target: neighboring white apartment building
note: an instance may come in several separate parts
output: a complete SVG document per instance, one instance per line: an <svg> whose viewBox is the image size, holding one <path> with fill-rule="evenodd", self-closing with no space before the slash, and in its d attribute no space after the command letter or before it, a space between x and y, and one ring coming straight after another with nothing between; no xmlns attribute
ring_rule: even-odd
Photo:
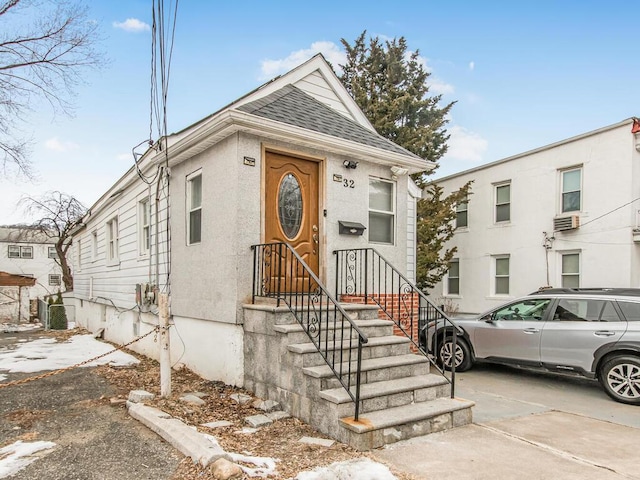
<svg viewBox="0 0 640 480"><path fill-rule="evenodd" d="M54 245L54 240L38 231L24 227L1 226L0 231L0 271L35 278L36 282L35 286L29 288L29 298L33 300L64 290L61 268L56 261L57 256Z"/></svg>
<svg viewBox="0 0 640 480"><path fill-rule="evenodd" d="M468 203L457 206L456 233L448 245L458 249L447 276L430 293L434 298L442 297L457 306L460 313L480 313L511 298L527 294L542 287L640 287L640 120L631 118L619 123L524 153L445 177L437 181L447 192L455 191L468 181L473 181Z"/></svg>

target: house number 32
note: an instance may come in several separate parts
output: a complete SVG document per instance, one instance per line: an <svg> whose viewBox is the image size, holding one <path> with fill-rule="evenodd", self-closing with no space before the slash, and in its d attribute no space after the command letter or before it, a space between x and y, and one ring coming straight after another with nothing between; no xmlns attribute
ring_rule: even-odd
<svg viewBox="0 0 640 480"><path fill-rule="evenodd" d="M346 188L355 188L355 184L354 180L350 179L343 179L343 186Z"/></svg>

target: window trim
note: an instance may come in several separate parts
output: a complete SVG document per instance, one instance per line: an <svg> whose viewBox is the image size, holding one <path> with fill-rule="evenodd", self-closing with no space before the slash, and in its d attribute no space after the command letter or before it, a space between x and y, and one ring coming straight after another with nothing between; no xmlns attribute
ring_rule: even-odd
<svg viewBox="0 0 640 480"><path fill-rule="evenodd" d="M460 258L453 258L450 262L449 268L447 272L446 291L446 296L454 296L459 297L461 289L460 281L461 277L460 272ZM457 279L458 285L458 292L451 292L450 283L450 279ZM451 270L451 263L457 263L458 267L458 273L457 277L450 274Z"/></svg>
<svg viewBox="0 0 640 480"><path fill-rule="evenodd" d="M511 269L510 254L503 254L501 255L492 255L492 283L491 281L492 288L492 295L498 297L507 297L511 295L511 290L510 279ZM508 260L508 266L509 270L507 275L498 275L497 270L497 261L503 259ZM498 293L497 288L497 282L498 278L507 278L507 293Z"/></svg>
<svg viewBox="0 0 640 480"><path fill-rule="evenodd" d="M57 253L55 249L55 246L48 246L48 253L47 255L49 259L56 259L58 258ZM53 250L53 254L52 256L52 252Z"/></svg>
<svg viewBox="0 0 640 480"><path fill-rule="evenodd" d="M106 258L108 267L109 266L119 265L119 224L118 215L115 215L108 220L105 224L106 232ZM115 232L115 237L113 236Z"/></svg>
<svg viewBox="0 0 640 480"><path fill-rule="evenodd" d="M20 246L20 254L22 259L33 259L34 255L33 246ZM31 252L27 255L28 254L23 254L23 249L26 253L26 251Z"/></svg>
<svg viewBox="0 0 640 480"><path fill-rule="evenodd" d="M464 200L456 204L455 211L456 215L455 222L455 228L457 229L468 228L469 223L468 214L468 206L469 200L467 195ZM464 213L465 220L464 225L460 225L458 220L461 213Z"/></svg>
<svg viewBox="0 0 640 480"><path fill-rule="evenodd" d="M511 180L494 184L494 209L493 216L494 224L503 224L511 222L511 206L512 202L511 187ZM498 189L509 186L509 201L506 203L498 203ZM498 206L508 205L508 213L509 211L508 219L504 220L498 220Z"/></svg>
<svg viewBox="0 0 640 480"><path fill-rule="evenodd" d="M21 253L20 246L18 245L8 245L7 254L7 258L12 259L17 259L21 258ZM14 252L12 255L12 250L14 250Z"/></svg>
<svg viewBox="0 0 640 480"><path fill-rule="evenodd" d="M150 205L151 205L148 195L139 199L138 204L138 257L147 257L150 255L151 243L151 214ZM145 229L146 231L146 238L149 242L145 242ZM144 223L145 217L145 210L147 223Z"/></svg>
<svg viewBox="0 0 640 480"><path fill-rule="evenodd" d="M397 186L395 181L389 180L384 178L373 176L369 176L368 181L368 222L371 223L370 218L370 214L373 213L381 215L385 215L392 218L391 237L391 242L384 242L372 240L370 237L371 229L369 228L367 239L369 243L381 245L396 245L397 231L396 233L397 225ZM371 208L371 180L391 184L392 188L391 196L392 198L391 206L392 210L391 211L375 209Z"/></svg>
<svg viewBox="0 0 640 480"><path fill-rule="evenodd" d="M62 276L59 274L49 274L48 277L48 285L51 286L62 286ZM53 278L57 278L57 282L59 283L52 282L52 280Z"/></svg>
<svg viewBox="0 0 640 480"><path fill-rule="evenodd" d="M185 197L186 207L186 246L198 245L202 243L202 228L203 224L202 219L202 194L204 190L203 186L204 186L203 182L202 169L199 169L186 176L186 193ZM200 239L195 242L191 242L191 214L197 210L200 210ZM195 208L191 208L192 182L197 177L201 177L201 199L199 207Z"/></svg>
<svg viewBox="0 0 640 480"><path fill-rule="evenodd" d="M562 288L579 288L581 284L581 276L582 270L581 266L582 262L582 258L581 251L577 250L572 250L570 251L562 251L558 252L559 258L559 282ZM570 255L578 255L578 273L566 273L565 275L563 261L565 256L569 256ZM578 287L564 287L564 280L566 276L570 276L577 277L578 281Z"/></svg>
<svg viewBox="0 0 640 480"><path fill-rule="evenodd" d="M560 180L559 213L562 214L569 214L583 211L582 210L583 204L583 165L578 165L559 170L560 176L559 182ZM577 210L564 210L564 197L565 193L573 193L577 190L573 190L569 192L564 192L564 181L565 183L564 174L574 171L579 171L580 173L579 190L576 191L579 192L579 206Z"/></svg>

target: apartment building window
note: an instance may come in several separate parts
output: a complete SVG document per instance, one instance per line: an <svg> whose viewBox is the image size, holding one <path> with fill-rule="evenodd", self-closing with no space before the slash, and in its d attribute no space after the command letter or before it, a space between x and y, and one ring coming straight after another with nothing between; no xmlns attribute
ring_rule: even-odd
<svg viewBox="0 0 640 480"><path fill-rule="evenodd" d="M394 244L395 220L395 184L392 182L375 178L369 178L369 241L375 243Z"/></svg>
<svg viewBox="0 0 640 480"><path fill-rule="evenodd" d="M56 248L54 247L49 246L48 249L48 258L55 259L59 258L58 257L56 250Z"/></svg>
<svg viewBox="0 0 640 480"><path fill-rule="evenodd" d="M510 290L509 287L510 259L508 256L500 256L494 257L495 265L495 281L494 286L496 295L508 295Z"/></svg>
<svg viewBox="0 0 640 480"><path fill-rule="evenodd" d="M61 284L61 275L57 274L49 274L48 279L49 286L60 286Z"/></svg>
<svg viewBox="0 0 640 480"><path fill-rule="evenodd" d="M119 239L118 218L114 217L106 223L107 247L107 262L112 265L119 262Z"/></svg>
<svg viewBox="0 0 640 480"><path fill-rule="evenodd" d="M510 184L495 185L495 222L505 222L510 221Z"/></svg>
<svg viewBox="0 0 640 480"><path fill-rule="evenodd" d="M465 198L464 200L457 204L456 209L456 228L468 227L468 198Z"/></svg>
<svg viewBox="0 0 640 480"><path fill-rule="evenodd" d="M562 213L568 212L581 211L581 192L582 168L573 168L575 169L566 170L561 172L561 186L562 196L561 200L562 208Z"/></svg>
<svg viewBox="0 0 640 480"><path fill-rule="evenodd" d="M460 270L459 259L455 258L450 261L447 279L447 294L452 295L460 295Z"/></svg>
<svg viewBox="0 0 640 480"><path fill-rule="evenodd" d="M562 268L561 279L562 288L579 288L580 284L580 253L573 253L565 253L561 254L561 264Z"/></svg>
<svg viewBox="0 0 640 480"><path fill-rule="evenodd" d="M139 202L138 215L139 237L139 255L148 255L150 250L150 220L149 199L145 198Z"/></svg>
<svg viewBox="0 0 640 480"><path fill-rule="evenodd" d="M202 176L200 172L198 172L187 177L187 211L188 209L187 223L188 245L197 244L201 242L202 226Z"/></svg>
<svg viewBox="0 0 640 480"><path fill-rule="evenodd" d="M29 259L33 259L33 248L34 247L30 246L8 245L8 258L16 258Z"/></svg>

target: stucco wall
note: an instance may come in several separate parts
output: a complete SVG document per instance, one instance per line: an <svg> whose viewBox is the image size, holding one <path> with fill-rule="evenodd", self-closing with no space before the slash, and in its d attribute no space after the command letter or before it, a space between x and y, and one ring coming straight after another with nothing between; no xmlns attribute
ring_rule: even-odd
<svg viewBox="0 0 640 480"><path fill-rule="evenodd" d="M633 243L631 233L638 205L628 203L639 196L637 168L638 156L627 124L618 127L517 157L511 160L451 177L440 182L447 193L457 189L468 180L474 180L468 208L468 228L458 229L450 244L458 247L457 256L460 260L460 295L447 296L464 312L481 312L513 297L526 294L548 284L543 232L555 238L548 253L549 267L549 285L561 286L561 253L577 252L581 253L580 284L584 287L638 287L638 245ZM560 169L582 165L582 211L576 212L580 217L581 227L575 230L553 233L553 218L560 213ZM511 181L511 221L499 224L494 223L494 185L504 181ZM506 296L492 294L494 255L510 254L510 294ZM431 293L435 298L443 294L442 282Z"/></svg>

